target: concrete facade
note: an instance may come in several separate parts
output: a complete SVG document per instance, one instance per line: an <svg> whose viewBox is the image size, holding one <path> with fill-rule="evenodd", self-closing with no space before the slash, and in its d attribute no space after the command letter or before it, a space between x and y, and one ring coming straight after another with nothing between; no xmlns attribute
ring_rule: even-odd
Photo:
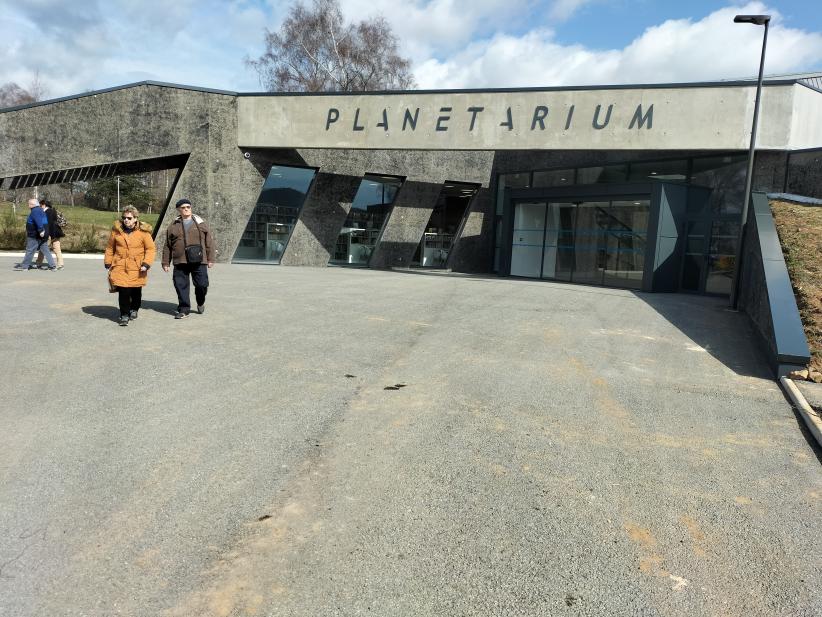
<svg viewBox="0 0 822 617"><path fill-rule="evenodd" d="M28 173L151 159L183 154L188 156L171 198L189 197L195 205L195 211L203 215L216 230L218 260L227 261L233 252L265 179L243 156L236 143L237 97L227 94L144 84L0 113L0 133L4 146L0 150L0 179ZM169 213L160 223L161 234L171 219Z"/></svg>
<svg viewBox="0 0 822 617"><path fill-rule="evenodd" d="M166 160L184 161L168 202L187 196L216 232L219 262L231 261L272 166L301 166L317 170L281 259L283 265L326 266L361 180L367 173L397 177L402 184L369 263L375 269L409 265L445 182L464 183L478 187L448 258L447 266L455 271L486 272L493 268L499 175L536 169L568 168L745 151L752 112L753 83L442 92L292 95L248 95L153 83L145 83L0 111L0 188L33 186L51 172L93 167L97 178L114 174L114 169L149 170ZM800 172L793 172L788 152L797 147L822 147L822 93L792 80L774 80L765 89L754 189L790 192L792 177L806 192L820 174L805 154ZM737 177L726 177L710 197L717 204L741 201L742 185ZM167 208L157 230L161 235L176 213Z"/></svg>

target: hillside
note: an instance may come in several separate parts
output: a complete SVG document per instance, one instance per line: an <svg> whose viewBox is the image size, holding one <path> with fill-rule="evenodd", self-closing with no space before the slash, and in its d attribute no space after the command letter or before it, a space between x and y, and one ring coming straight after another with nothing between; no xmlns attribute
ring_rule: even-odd
<svg viewBox="0 0 822 617"><path fill-rule="evenodd" d="M771 208L787 265L811 353L811 368L822 372L822 206L808 206L785 201L771 201Z"/></svg>

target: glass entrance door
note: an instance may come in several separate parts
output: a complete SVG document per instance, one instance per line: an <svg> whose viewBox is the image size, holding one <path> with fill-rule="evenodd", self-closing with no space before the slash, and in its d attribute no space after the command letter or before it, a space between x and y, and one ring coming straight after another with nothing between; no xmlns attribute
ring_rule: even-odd
<svg viewBox="0 0 822 617"><path fill-rule="evenodd" d="M641 289L647 248L647 229L651 201L645 197L632 200L614 200L565 202L531 201L514 202L514 216L510 275L517 276Z"/></svg>
<svg viewBox="0 0 822 617"><path fill-rule="evenodd" d="M519 203L515 205L511 262L511 275L526 277L537 278L541 277L545 231L546 203Z"/></svg>

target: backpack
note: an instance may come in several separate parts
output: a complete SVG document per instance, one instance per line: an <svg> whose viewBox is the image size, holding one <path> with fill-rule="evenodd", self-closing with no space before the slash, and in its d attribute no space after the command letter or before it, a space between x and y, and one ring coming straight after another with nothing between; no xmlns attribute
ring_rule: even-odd
<svg viewBox="0 0 822 617"><path fill-rule="evenodd" d="M63 213L55 209L55 222L60 228L64 228L69 224Z"/></svg>

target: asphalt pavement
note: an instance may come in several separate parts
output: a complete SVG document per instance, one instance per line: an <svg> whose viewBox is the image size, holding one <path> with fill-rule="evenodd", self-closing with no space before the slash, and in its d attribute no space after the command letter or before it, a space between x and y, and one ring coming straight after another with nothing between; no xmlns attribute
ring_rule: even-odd
<svg viewBox="0 0 822 617"><path fill-rule="evenodd" d="M67 258L64 271L12 272L13 257L0 256L0 591L0 616L21 616L446 615L450 616L567 615L822 615L822 478L819 449L769 373L744 316L727 310L723 300L522 280L400 272L217 264L204 313L176 321L171 275L153 267L139 318L127 327L117 326L116 296L108 293L101 260Z"/></svg>

